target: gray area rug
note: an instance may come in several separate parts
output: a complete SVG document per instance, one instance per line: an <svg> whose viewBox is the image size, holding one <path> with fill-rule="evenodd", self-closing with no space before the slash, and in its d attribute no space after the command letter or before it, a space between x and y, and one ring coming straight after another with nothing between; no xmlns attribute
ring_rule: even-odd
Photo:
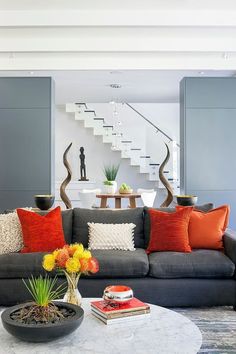
<svg viewBox="0 0 236 354"><path fill-rule="evenodd" d="M188 318L194 322L198 327L202 333L203 341L200 351L198 353L207 354L205 353L214 354L236 354L236 311L233 311L233 307L214 307L212 308L199 308L173 309L177 312L180 313Z"/></svg>

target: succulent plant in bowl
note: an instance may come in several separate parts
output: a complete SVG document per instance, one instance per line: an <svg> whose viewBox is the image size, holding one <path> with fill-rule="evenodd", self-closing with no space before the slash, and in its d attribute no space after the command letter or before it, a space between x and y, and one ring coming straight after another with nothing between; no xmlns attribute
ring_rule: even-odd
<svg viewBox="0 0 236 354"><path fill-rule="evenodd" d="M57 278L44 277L40 276L39 278L32 278L28 280L28 283L24 282L33 299L33 301L10 307L2 312L1 317L4 328L12 335L24 341L33 342L47 342L69 334L78 328L82 321L85 313L81 307L65 302L54 300L61 298L65 291L65 287L62 285L57 286Z"/></svg>

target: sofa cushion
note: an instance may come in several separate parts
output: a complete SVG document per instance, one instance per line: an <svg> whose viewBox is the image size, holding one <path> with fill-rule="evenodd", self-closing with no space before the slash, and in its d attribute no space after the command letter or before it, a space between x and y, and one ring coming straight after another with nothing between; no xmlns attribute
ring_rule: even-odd
<svg viewBox="0 0 236 354"><path fill-rule="evenodd" d="M0 255L0 278L27 278L32 276L30 275L37 276L46 273L42 267L42 261L44 253L12 253L10 254ZM53 272L47 274L51 276Z"/></svg>
<svg viewBox="0 0 236 354"><path fill-rule="evenodd" d="M90 277L101 278L105 277L110 278L116 277L131 278L143 277L148 274L149 268L148 258L144 249L137 249L134 251L106 250L93 250L92 255L99 260L99 272ZM47 253L12 253L8 254L0 255L0 279L9 278L27 278L32 276L38 276L45 273L42 264L43 256ZM48 272L48 276L55 276L55 272Z"/></svg>
<svg viewBox="0 0 236 354"><path fill-rule="evenodd" d="M91 250L100 249L107 250L109 249L135 251L134 244L134 229L136 225L132 223L128 224L127 223L123 224L114 224L92 223L88 223L89 229L89 249Z"/></svg>
<svg viewBox="0 0 236 354"><path fill-rule="evenodd" d="M98 223L113 224L132 223L136 225L134 232L134 239L135 247L141 248L144 247L143 217L143 208L139 208L120 210L108 210L75 208L74 210L73 227L73 243L77 242L82 244L86 247L88 247L88 222Z"/></svg>
<svg viewBox="0 0 236 354"><path fill-rule="evenodd" d="M134 251L107 250L93 250L92 255L98 260L99 264L99 272L93 275L89 276L95 278L132 278L143 277L148 274L149 268L148 258L146 254L144 249L139 248Z"/></svg>
<svg viewBox="0 0 236 354"><path fill-rule="evenodd" d="M166 251L187 252L191 252L191 248L189 244L188 232L188 228L190 216L193 208L185 208L182 210L171 213L160 211L154 209L150 209L149 212L151 222L150 241L146 250L147 254L149 254L158 251Z"/></svg>
<svg viewBox="0 0 236 354"><path fill-rule="evenodd" d="M223 205L207 212L203 212L198 210L192 210L190 217L188 230L189 238L189 242L191 247L197 249L210 249L223 250L223 235L228 225L229 221L230 208L229 205ZM176 210L183 210L190 207L176 206Z"/></svg>
<svg viewBox="0 0 236 354"><path fill-rule="evenodd" d="M67 210L63 210L61 211L62 215L62 222L65 240L67 244L73 243L72 242L72 231L73 213L73 209L69 209ZM12 209L8 209L4 211L4 214L8 214L13 212L16 210ZM47 214L49 212L47 211L36 211L38 214L43 215ZM26 208L25 208L26 210L28 209ZM30 211L30 208L29 209Z"/></svg>
<svg viewBox="0 0 236 354"><path fill-rule="evenodd" d="M18 216L16 212L5 214L0 214L0 254L6 254L20 251L23 247L23 241L21 225Z"/></svg>
<svg viewBox="0 0 236 354"><path fill-rule="evenodd" d="M73 209L69 209L67 210L63 210L61 211L62 219L62 224L64 233L65 241L68 244L72 243L72 231L73 213ZM44 215L48 213L48 211L40 211L38 212L40 215Z"/></svg>
<svg viewBox="0 0 236 354"><path fill-rule="evenodd" d="M144 242L145 248L147 248L149 243L150 238L150 234L151 226L150 217L148 211L151 208L146 207L145 206L143 210L144 214ZM212 203L206 203L208 204L201 205L197 205L196 204L195 209L206 212L214 208ZM153 210L155 210L172 213L176 211L174 207L164 207L162 208L157 208Z"/></svg>
<svg viewBox="0 0 236 354"><path fill-rule="evenodd" d="M194 250L190 253L168 252L156 252L149 255L150 270L149 275L156 278L230 278L234 275L235 267L234 263L224 254L222 252L214 250Z"/></svg>
<svg viewBox="0 0 236 354"><path fill-rule="evenodd" d="M66 244L62 224L62 220L60 207L56 207L47 214L42 216L34 212L29 211L22 209L17 209L17 213L20 221L23 235L23 240L24 246L20 253L43 252L52 252L58 248L62 248Z"/></svg>

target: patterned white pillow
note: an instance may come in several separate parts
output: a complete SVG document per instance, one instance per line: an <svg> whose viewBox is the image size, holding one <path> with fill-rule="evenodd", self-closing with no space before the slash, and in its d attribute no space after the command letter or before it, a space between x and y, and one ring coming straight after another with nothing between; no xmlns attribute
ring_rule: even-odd
<svg viewBox="0 0 236 354"><path fill-rule="evenodd" d="M114 224L90 223L88 223L89 231L89 249L93 250L98 249L105 249L126 250L133 251L135 250L134 243L134 229L136 225L132 223Z"/></svg>
<svg viewBox="0 0 236 354"><path fill-rule="evenodd" d="M20 224L18 216L16 212L12 212L14 213L4 214L0 214L0 254L4 254L9 253L16 252L20 251L23 247L23 242L21 224Z"/></svg>

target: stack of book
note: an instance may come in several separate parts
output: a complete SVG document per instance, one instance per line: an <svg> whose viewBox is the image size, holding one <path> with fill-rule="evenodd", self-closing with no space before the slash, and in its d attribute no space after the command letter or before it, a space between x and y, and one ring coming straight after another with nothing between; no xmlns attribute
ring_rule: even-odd
<svg viewBox="0 0 236 354"><path fill-rule="evenodd" d="M150 315L150 307L146 304L136 298L134 298L127 303L121 304L110 302L104 300L91 302L91 306L92 314L106 324L111 324L129 321L144 319L148 318Z"/></svg>

